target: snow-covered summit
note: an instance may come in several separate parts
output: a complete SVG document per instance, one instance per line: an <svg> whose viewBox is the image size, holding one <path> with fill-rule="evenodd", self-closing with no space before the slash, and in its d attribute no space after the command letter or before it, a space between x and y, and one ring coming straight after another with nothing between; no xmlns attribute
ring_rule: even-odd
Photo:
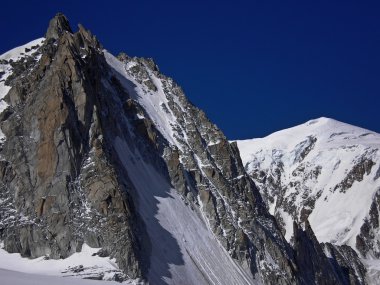
<svg viewBox="0 0 380 285"><path fill-rule="evenodd" d="M370 219L370 213L376 194L380 188L380 134L331 119L322 117L318 119L312 120L298 126L276 132L266 137L249 140L237 141L243 163L248 172L259 186L270 210L283 225L288 241L292 235L292 220L304 221L308 218L319 242L331 242L338 245L346 244L351 246L364 255L369 254L378 255L379 249L368 244L364 245L360 240L368 240L367 235L378 237L378 229L371 229L371 234L365 232L365 221Z"/></svg>
<svg viewBox="0 0 380 285"><path fill-rule="evenodd" d="M290 150L295 148L298 143L306 137L310 136L314 136L318 138L317 146L326 147L340 146L350 144L357 144L370 146L375 145L379 145L380 134L359 127L353 126L330 118L322 117L320 118L311 120L301 125L278 131L263 138L257 138L245 140L238 140L239 149L244 163L250 162L250 156L254 155L256 151L261 150L262 146L266 145L270 148L275 149Z"/></svg>

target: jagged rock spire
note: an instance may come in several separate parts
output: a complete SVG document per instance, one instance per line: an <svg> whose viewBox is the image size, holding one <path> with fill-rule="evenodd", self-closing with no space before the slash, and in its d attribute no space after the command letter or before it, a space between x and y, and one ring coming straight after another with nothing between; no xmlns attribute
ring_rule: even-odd
<svg viewBox="0 0 380 285"><path fill-rule="evenodd" d="M48 29L45 36L47 40L51 38L56 39L57 39L66 31L72 33L72 31L68 20L65 15L61 13L57 13L55 17L54 18L50 20Z"/></svg>

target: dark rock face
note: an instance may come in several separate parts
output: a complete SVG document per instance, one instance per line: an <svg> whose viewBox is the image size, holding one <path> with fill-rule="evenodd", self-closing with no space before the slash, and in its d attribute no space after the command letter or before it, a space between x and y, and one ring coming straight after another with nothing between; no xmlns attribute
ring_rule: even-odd
<svg viewBox="0 0 380 285"><path fill-rule="evenodd" d="M335 273L332 267L324 253L321 246L316 239L308 222L305 222L305 231L294 222L294 246L296 253L296 260L299 265L299 269L303 274L303 282L306 284L340 284L340 278Z"/></svg>
<svg viewBox="0 0 380 285"><path fill-rule="evenodd" d="M355 251L350 246L335 246L329 243L319 244L308 222L305 222L304 230L295 223L294 226L294 246L296 253L296 260L300 267L299 269L303 274L303 281L306 284L365 284L366 269L364 267Z"/></svg>
<svg viewBox="0 0 380 285"><path fill-rule="evenodd" d="M324 251L329 258L330 262L334 268L336 273L342 281L343 279L345 284L362 284L366 282L366 270L361 262L357 253L350 247L345 245L341 246L336 246L329 243L323 243L322 247Z"/></svg>
<svg viewBox="0 0 380 285"><path fill-rule="evenodd" d="M205 114L188 102L180 87L160 73L153 60L119 56L132 80L124 77L110 65L98 41L80 25L79 32L73 34L66 18L59 13L50 23L44 44L38 50L42 58L37 62L29 62L33 72L23 69L8 82L12 87L6 98L10 106L2 115L1 128L6 137L1 149L0 174L2 186L0 194L0 238L8 252L19 252L24 256L33 258L45 255L55 259L67 257L80 249L83 243L93 247L102 247L102 254L114 257L127 278L147 278L151 260L151 244L154 237L147 233L147 219L137 210L143 196L138 191L139 181L134 177L137 158L142 160L181 195L184 204L203 216L218 241L243 270L250 272L253 282L268 284L345 284L347 278L362 283L354 274L343 272L339 276L336 272L343 262L333 267L309 228L304 231L296 226L295 245L294 249L286 242L274 217L269 214L258 190L244 169L236 143L230 144L220 130L208 120ZM161 90L165 99L156 107L175 119L176 124L171 126L174 135L168 138L139 98L134 92L134 84L139 84L148 97ZM299 156L301 160L311 149L316 140L310 138ZM125 163L127 156L132 164ZM156 189L151 189L152 197Z"/></svg>

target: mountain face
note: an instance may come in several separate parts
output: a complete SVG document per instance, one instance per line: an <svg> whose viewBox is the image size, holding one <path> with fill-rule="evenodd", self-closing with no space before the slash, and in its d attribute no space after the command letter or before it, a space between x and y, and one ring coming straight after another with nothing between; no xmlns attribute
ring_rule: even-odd
<svg viewBox="0 0 380 285"><path fill-rule="evenodd" d="M319 243L306 219L294 224L292 244L284 238L281 225L267 209L268 195L263 198L255 184L244 168L236 143L229 143L221 131L207 119L206 115L187 100L182 90L172 79L162 75L153 60L128 56L124 54L115 57L106 50L90 32L80 26L78 32L73 33L65 16L58 14L50 23L45 37L0 55L0 125L1 129L0 170L1 189L0 196L0 239L4 250L10 253L19 253L25 258L67 259L87 248L101 248L92 255L114 259L120 271L102 272L90 278L122 280L134 279L155 284L363 284L365 271L356 253L348 247ZM85 272L88 268L82 267L71 269L75 272ZM364 168L372 163L366 162Z"/></svg>
<svg viewBox="0 0 380 285"><path fill-rule="evenodd" d="M270 213L275 216L287 240L292 242L294 238L293 231L293 220L300 223L308 221L319 242L330 243L339 246L349 246L353 249L365 260L380 260L379 219L380 169L380 134L346 124L327 118L320 118L292 128L277 132L264 138L237 142L243 163L248 173L252 177L259 189Z"/></svg>

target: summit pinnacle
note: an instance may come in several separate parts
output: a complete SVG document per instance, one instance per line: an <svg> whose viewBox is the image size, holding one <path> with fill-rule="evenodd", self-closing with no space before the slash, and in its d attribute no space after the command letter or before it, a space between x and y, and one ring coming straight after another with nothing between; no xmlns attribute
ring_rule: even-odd
<svg viewBox="0 0 380 285"><path fill-rule="evenodd" d="M61 13L57 13L55 17L50 20L49 26L45 36L47 40L51 38L56 39L60 37L65 31L72 33L72 32L68 19Z"/></svg>

